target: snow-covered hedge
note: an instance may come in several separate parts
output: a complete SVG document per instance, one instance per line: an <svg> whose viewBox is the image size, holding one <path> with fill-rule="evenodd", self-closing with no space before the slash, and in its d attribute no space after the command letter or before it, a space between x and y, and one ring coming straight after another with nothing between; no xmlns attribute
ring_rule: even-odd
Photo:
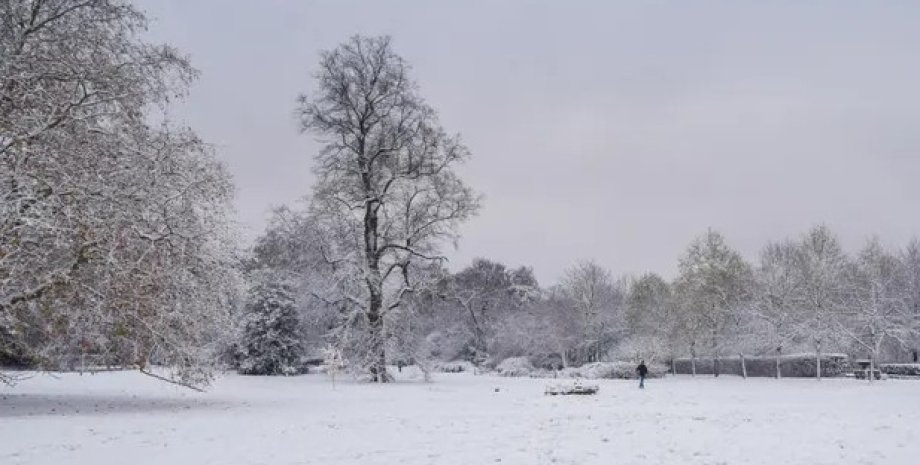
<svg viewBox="0 0 920 465"><path fill-rule="evenodd" d="M781 373L783 377L816 377L816 371L815 354L793 354L780 357ZM767 356L745 356L745 366L748 376L755 377L774 377L776 373L775 357ZM821 365L822 376L828 377L841 376L852 371L847 354L822 354ZM742 375L741 359L738 355L731 357L723 357L719 359L719 373L729 375ZM709 357L698 357L696 361L696 374L714 374L714 359ZM692 374L691 359L687 358L675 359L675 369L678 374Z"/></svg>
<svg viewBox="0 0 920 465"><path fill-rule="evenodd" d="M501 376L514 377L521 377L530 376L536 369L527 357L512 357L506 359L499 363L496 369Z"/></svg>
<svg viewBox="0 0 920 465"><path fill-rule="evenodd" d="M498 373L502 376L542 378L617 379L637 379L636 364L629 362L599 362L591 363L578 367L571 367L556 371L536 368L527 357L514 357L506 359L499 364L497 368ZM654 378L663 376L667 371L666 367L650 363L648 377Z"/></svg>
<svg viewBox="0 0 920 465"><path fill-rule="evenodd" d="M906 376L916 376L920 377L920 363L893 363L891 364L880 364L879 368L881 372L889 375Z"/></svg>

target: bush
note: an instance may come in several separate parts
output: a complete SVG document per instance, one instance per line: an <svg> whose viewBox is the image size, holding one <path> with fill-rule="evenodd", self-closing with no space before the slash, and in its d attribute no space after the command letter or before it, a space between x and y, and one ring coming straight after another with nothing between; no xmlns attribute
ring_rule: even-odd
<svg viewBox="0 0 920 465"><path fill-rule="evenodd" d="M530 376L536 369L527 357L513 357L503 360L496 368L500 376L513 377L521 377Z"/></svg>
<svg viewBox="0 0 920 465"><path fill-rule="evenodd" d="M916 363L894 363L892 364L880 364L878 368L884 374L900 376L916 376L920 377L920 364Z"/></svg>
<svg viewBox="0 0 920 465"><path fill-rule="evenodd" d="M780 357L781 373L783 377L816 377L815 355L811 354L793 354ZM822 376L827 377L841 376L851 371L848 357L844 354L822 354L821 363ZM751 356L745 358L745 367L749 377L774 377L776 373L775 362L775 357ZM719 374L742 376L741 361L739 356L719 358ZM708 357L701 357L696 359L696 373L704 375L714 373L715 359ZM692 374L691 359L687 358L681 358L674 361L676 374Z"/></svg>
<svg viewBox="0 0 920 465"><path fill-rule="evenodd" d="M434 364L433 369L434 371L444 373L449 373L474 372L476 367L471 362L465 361L455 361L453 362L438 362Z"/></svg>
<svg viewBox="0 0 920 465"><path fill-rule="evenodd" d="M564 364L560 355L553 353L548 354L540 354L531 356L530 358L532 362L536 367L547 370L559 370L563 368Z"/></svg>

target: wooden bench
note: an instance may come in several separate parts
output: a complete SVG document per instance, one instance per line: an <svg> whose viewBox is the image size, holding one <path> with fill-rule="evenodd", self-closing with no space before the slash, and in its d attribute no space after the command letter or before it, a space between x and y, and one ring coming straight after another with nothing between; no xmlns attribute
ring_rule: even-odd
<svg viewBox="0 0 920 465"><path fill-rule="evenodd" d="M868 378L869 369L857 369L859 370L854 370L853 375L854 373L855 378L863 380ZM882 380L881 371L878 369L873 369L872 371L873 377L877 380Z"/></svg>

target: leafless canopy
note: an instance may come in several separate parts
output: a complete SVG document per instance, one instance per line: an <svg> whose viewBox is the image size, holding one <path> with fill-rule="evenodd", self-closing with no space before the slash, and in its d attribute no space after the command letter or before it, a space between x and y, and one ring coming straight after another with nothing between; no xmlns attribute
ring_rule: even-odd
<svg viewBox="0 0 920 465"><path fill-rule="evenodd" d="M316 156L315 172L318 178L313 197L314 212L334 238L328 246L328 259L343 266L343 279L352 282L344 296L356 307L366 328L366 363L375 379L385 382L385 314L404 304L404 297L416 290L418 283L413 281L412 265L444 260L438 251L443 241L456 238L456 227L478 209L478 198L453 172L453 166L470 155L457 136L448 135L438 122L436 113L420 96L417 85L409 76L410 66L392 50L389 37L356 37L334 49L323 53L316 77L317 87L314 93L300 97L297 113L303 130L317 136L324 146Z"/></svg>

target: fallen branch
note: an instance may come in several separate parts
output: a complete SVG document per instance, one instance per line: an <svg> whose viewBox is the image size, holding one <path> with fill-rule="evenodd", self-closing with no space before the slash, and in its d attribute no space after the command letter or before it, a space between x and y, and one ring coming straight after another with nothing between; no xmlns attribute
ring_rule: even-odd
<svg viewBox="0 0 920 465"><path fill-rule="evenodd" d="M158 375L147 370L143 368L138 368L141 373L159 380L190 389L194 390L198 392L207 392L203 389L195 386L194 385Z"/></svg>

